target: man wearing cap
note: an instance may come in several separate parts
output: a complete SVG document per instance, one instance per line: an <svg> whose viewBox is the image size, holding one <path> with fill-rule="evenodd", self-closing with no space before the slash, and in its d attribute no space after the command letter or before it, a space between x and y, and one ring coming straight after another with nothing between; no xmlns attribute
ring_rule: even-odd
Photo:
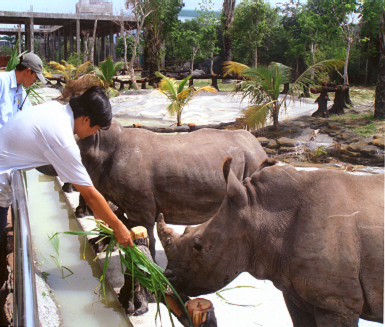
<svg viewBox="0 0 385 327"><path fill-rule="evenodd" d="M92 87L80 96L71 98L69 104L63 105L56 101L47 102L36 106L37 108L27 108L17 112L13 118L0 129L0 235L5 230L8 207L12 202L11 180L13 172L20 170L27 170L44 165L51 164L62 181L72 183L80 193L97 217L105 221L114 231L117 240L122 246L133 245L130 234L126 227L111 210L103 196L95 188L81 160L80 151L74 137L75 133L80 139L96 134L99 129L108 129L112 119L111 105L107 96L101 87Z"/></svg>
<svg viewBox="0 0 385 327"><path fill-rule="evenodd" d="M43 83L47 83L42 73L43 66L40 58L33 53L28 53L20 57L20 62L13 71L0 73L0 128L18 111L31 106L31 104L27 98L27 94L23 86L27 88L33 84L38 79Z"/></svg>

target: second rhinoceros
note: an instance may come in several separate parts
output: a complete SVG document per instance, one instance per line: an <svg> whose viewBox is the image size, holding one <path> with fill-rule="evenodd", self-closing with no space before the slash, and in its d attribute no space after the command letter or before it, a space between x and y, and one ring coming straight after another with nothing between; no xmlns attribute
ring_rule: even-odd
<svg viewBox="0 0 385 327"><path fill-rule="evenodd" d="M155 241L153 229L157 215L162 211L167 222L175 224L196 224L204 222L217 211L225 195L225 184L220 167L225 156L234 156L234 172L238 178L242 179L252 174L267 156L257 139L250 133L244 130L231 131L227 130L201 129L184 135L162 135L143 129L124 128L115 120L109 130L101 130L97 134L78 141L83 163L89 173L94 185L105 197L121 209L125 215L128 228L138 225L146 227L149 233L151 254L155 256Z"/></svg>
<svg viewBox="0 0 385 327"><path fill-rule="evenodd" d="M381 322L383 317L384 251L384 175L360 176L338 171L322 170L308 172L298 171L290 165L266 167L240 182L229 168L229 160L224 163L224 176L227 182L227 194L218 213L211 219L196 227L186 227L184 234L178 235L159 218L157 226L159 235L166 252L168 263L165 274L178 290L186 295L193 296L215 292L229 283L242 272L248 272L257 279L270 279L283 293L285 301L295 327L328 326L357 326L359 318Z"/></svg>

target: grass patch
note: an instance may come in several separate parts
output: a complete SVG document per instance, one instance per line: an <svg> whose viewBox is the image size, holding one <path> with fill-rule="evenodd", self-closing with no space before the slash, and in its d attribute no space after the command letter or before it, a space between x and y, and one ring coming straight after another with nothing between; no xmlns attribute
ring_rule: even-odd
<svg viewBox="0 0 385 327"><path fill-rule="evenodd" d="M384 134L385 129L384 124L384 120L375 119L373 111L368 112L360 113L361 114L348 113L343 115L337 116L331 116L330 119L334 121L339 122L348 129L364 137L370 137L376 134Z"/></svg>
<svg viewBox="0 0 385 327"><path fill-rule="evenodd" d="M232 92L233 91L236 84L234 83L223 83L221 79L218 79L218 85L219 91L228 91ZM195 88L199 88L211 85L212 81L211 79L194 79L193 82L194 82L194 86Z"/></svg>

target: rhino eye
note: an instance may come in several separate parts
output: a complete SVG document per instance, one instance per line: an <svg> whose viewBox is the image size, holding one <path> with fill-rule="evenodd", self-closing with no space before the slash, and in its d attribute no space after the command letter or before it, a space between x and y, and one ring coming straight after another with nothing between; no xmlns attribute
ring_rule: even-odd
<svg viewBox="0 0 385 327"><path fill-rule="evenodd" d="M202 249L202 245L200 243L196 243L196 241L193 246L194 249L198 251L201 251Z"/></svg>

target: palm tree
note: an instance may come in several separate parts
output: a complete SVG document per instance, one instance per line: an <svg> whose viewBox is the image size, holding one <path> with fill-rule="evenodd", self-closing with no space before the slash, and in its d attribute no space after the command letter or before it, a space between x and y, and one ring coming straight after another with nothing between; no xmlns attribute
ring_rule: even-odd
<svg viewBox="0 0 385 327"><path fill-rule="evenodd" d="M171 115L177 114L177 126L181 126L181 114L183 110L185 105L190 101L193 96L202 91L217 92L215 88L211 86L206 86L196 90L192 87L188 87L187 89L184 89L187 82L191 77L191 75L185 78L179 83L175 79L169 78L158 72L157 71L156 75L162 78L159 85L159 91L168 97L171 102L167 109Z"/></svg>
<svg viewBox="0 0 385 327"><path fill-rule="evenodd" d="M286 106L286 99L287 95L296 95L300 93L304 86L319 85L323 73L343 66L343 61L334 59L330 59L317 63L309 68L303 73L292 83L288 93L286 93L280 100L279 96L283 85L290 82L291 68L282 64L273 62L267 66L249 67L239 63L230 61L226 62L224 69L224 74L227 75L231 73L244 77L246 80L238 84L234 93L242 93L242 99L249 98L249 106L244 109L244 116L246 123L247 129L254 129L259 125L264 126L269 115L273 120L273 129L277 130L279 127L278 122L279 112L281 108Z"/></svg>

